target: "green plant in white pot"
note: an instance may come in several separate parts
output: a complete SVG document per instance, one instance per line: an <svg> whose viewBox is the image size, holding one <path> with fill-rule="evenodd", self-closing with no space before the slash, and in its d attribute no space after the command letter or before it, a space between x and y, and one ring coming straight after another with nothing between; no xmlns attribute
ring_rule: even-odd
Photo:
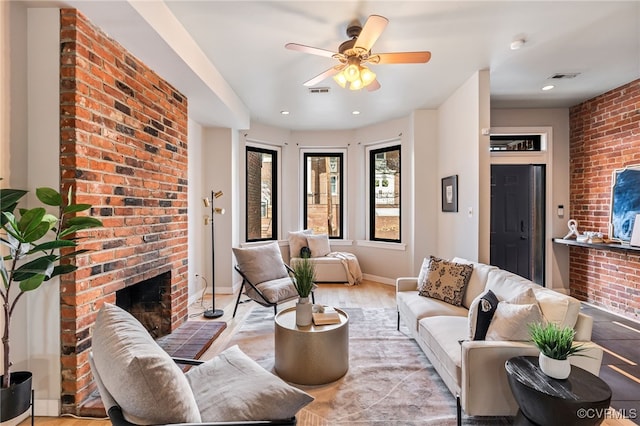
<svg viewBox="0 0 640 426"><path fill-rule="evenodd" d="M57 276L73 272L77 267L65 261L61 265L60 260L72 258L88 250L77 250L78 240L74 235L78 231L102 226L102 222L96 218L85 216L78 216L77 213L90 209L90 204L72 204L73 195L70 189L66 202L60 193L50 188L36 188L36 196L42 205L30 208L18 208L18 204L28 191L2 188L0 192L0 242L3 247L2 252L3 260L0 264L0 274L2 281L0 292L3 310L3 326L2 340L3 366L0 390L2 397L0 409L2 422L23 413L29 407L30 395L26 398L26 409L19 406L25 402L23 397L19 402L11 399L17 386L27 387L24 382L28 381L28 392L31 388L31 372L17 372L12 375L10 352L10 329L12 316L25 293L37 289L44 283ZM48 213L44 206L58 207L59 216Z"/></svg>
<svg viewBox="0 0 640 426"><path fill-rule="evenodd" d="M309 297L315 286L315 264L310 259L305 257L298 261L293 268L293 284L299 296L298 302L296 306L296 324L300 326L307 326L311 324L312 320L312 305L309 301Z"/></svg>
<svg viewBox="0 0 640 426"><path fill-rule="evenodd" d="M542 371L549 376L558 379L565 379L570 375L571 368L569 357L575 355L583 355L578 353L585 349L583 345L574 345L573 341L575 334L575 330L570 327L566 327L562 328L553 323L542 324L538 323L532 323L529 327L531 337L533 342L540 351L539 360L539 364Z"/></svg>

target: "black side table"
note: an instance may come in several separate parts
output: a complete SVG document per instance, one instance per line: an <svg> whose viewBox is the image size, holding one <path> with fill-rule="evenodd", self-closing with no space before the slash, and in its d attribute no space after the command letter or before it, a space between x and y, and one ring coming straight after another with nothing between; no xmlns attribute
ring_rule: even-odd
<svg viewBox="0 0 640 426"><path fill-rule="evenodd" d="M505 364L508 379L513 395L519 406L520 410L516 419L516 424L557 425L598 425L603 421L609 407L612 394L610 387L600 378L577 366L572 366L570 375L567 379L561 380L554 379L546 375L540 370L537 357L525 356L510 358Z"/></svg>

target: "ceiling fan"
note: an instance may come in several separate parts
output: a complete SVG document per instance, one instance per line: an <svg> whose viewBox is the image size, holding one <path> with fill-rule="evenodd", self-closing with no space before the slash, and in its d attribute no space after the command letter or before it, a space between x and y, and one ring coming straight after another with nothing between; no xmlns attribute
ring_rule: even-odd
<svg viewBox="0 0 640 426"><path fill-rule="evenodd" d="M348 26L346 32L349 39L340 45L337 52L294 43L285 44L285 48L306 53L333 58L339 60L340 64L333 67L305 82L304 86L312 86L331 76L343 88L347 87L352 90L358 90L365 87L370 91L379 89L380 85L376 78L376 74L363 64L392 64L425 63L430 60L432 54L428 51L383 53L375 54L370 50L388 24L388 19L379 15L370 15L363 27L358 20L352 21Z"/></svg>

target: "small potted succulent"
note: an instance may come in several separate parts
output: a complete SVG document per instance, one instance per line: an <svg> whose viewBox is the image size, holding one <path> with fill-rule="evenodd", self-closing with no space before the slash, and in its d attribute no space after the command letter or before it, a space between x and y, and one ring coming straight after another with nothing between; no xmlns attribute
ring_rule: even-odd
<svg viewBox="0 0 640 426"><path fill-rule="evenodd" d="M0 268L1 277L0 296L3 312L2 352L3 356L3 364L0 388L0 421L4 422L24 413L30 407L32 373L27 371L11 373L10 342L10 328L12 316L26 292L35 290L54 277L75 271L77 267L67 262L60 263L60 260L72 258L87 250L76 250L78 239L75 235L77 231L102 226L101 220L86 216L78 216L77 213L90 209L90 204L72 204L73 193L69 191L66 201L60 193L50 188L36 188L36 196L43 205L30 208L18 208L18 204L28 191L3 188L0 192L0 243L3 247ZM58 207L60 216L48 213L44 206Z"/></svg>
<svg viewBox="0 0 640 426"><path fill-rule="evenodd" d="M299 296L298 302L296 305L296 324L300 326L307 326L311 324L312 320L312 305L309 300L309 296L313 290L315 283L315 265L310 259L305 257L298 261L293 268L293 273L292 282Z"/></svg>
<svg viewBox="0 0 640 426"><path fill-rule="evenodd" d="M582 345L574 345L573 341L575 334L575 330L570 327L566 327L562 328L553 323L542 324L538 323L534 323L529 326L530 335L533 342L540 351L539 360L539 364L542 371L547 375L553 378L560 379L565 379L570 375L571 367L568 357L575 355L583 355L578 353L586 348Z"/></svg>

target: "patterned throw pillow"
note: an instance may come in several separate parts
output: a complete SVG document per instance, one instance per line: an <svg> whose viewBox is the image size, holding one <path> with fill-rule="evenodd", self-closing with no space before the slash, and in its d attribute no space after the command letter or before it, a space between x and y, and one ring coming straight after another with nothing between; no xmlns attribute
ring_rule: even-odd
<svg viewBox="0 0 640 426"><path fill-rule="evenodd" d="M464 292L473 271L473 266L469 264L461 264L452 262L431 256L428 275L426 282L423 288L418 294L440 300L456 306L461 306Z"/></svg>

